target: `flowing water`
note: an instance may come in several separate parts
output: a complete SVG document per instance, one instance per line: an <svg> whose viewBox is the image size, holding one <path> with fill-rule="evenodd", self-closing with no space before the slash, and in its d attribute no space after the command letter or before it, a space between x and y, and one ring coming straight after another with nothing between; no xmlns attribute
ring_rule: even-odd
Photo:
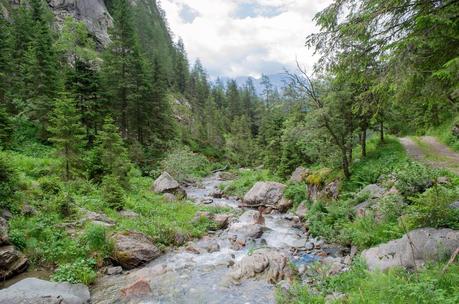
<svg viewBox="0 0 459 304"><path fill-rule="evenodd" d="M231 222L228 229L219 231L214 234L193 242L192 247L197 248L213 248L194 253L185 247L170 251L142 268L118 275L112 276L103 276L92 290L92 303L172 303L176 304L185 303L214 303L225 304L240 303L261 304L274 303L275 286L263 280L248 279L238 283L232 282L228 275L231 266L257 248L273 248L283 251L297 266L315 261L317 257L306 253L307 247L311 247L311 243L306 232L295 225L292 215L288 215L276 213L264 216L263 235L241 249L233 247L228 237L234 231L242 231L254 224L258 211L238 209L238 200L234 198L227 198L215 199L210 204L210 197L222 182L217 173L203 180L199 186L189 186L186 190L189 198L196 202L205 201L212 206L226 207L233 208L236 214L244 213ZM128 300L121 300L119 290L140 279L145 279L150 283L152 294Z"/></svg>

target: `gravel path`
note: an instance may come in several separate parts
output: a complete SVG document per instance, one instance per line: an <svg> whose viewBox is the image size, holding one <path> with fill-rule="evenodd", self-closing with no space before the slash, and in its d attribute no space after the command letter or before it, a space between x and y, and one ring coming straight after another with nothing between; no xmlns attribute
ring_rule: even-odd
<svg viewBox="0 0 459 304"><path fill-rule="evenodd" d="M446 169L459 175L459 153L454 152L448 147L440 142L435 138L431 136L424 136L420 137L408 137L400 138L400 142L405 148L409 156L416 160L427 164L435 168L441 168Z"/></svg>

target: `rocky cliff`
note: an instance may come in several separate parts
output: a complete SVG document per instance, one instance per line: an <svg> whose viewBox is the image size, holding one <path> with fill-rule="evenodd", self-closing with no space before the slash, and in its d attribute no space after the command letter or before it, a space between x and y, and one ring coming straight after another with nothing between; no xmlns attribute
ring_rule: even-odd
<svg viewBox="0 0 459 304"><path fill-rule="evenodd" d="M104 0L47 0L49 6L55 16L56 24L57 28L61 26L66 17L70 16L82 21L86 24L88 29L95 39L99 47L107 46L110 41L108 30L112 25L113 21ZM21 3L21 0L0 0L0 11L3 16L8 18L10 14L10 10Z"/></svg>

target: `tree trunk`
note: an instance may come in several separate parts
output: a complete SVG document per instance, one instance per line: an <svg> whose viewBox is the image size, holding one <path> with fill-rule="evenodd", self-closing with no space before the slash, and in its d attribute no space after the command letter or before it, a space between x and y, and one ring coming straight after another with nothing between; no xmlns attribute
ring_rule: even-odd
<svg viewBox="0 0 459 304"><path fill-rule="evenodd" d="M385 142L384 129L384 122L381 118L380 125L380 139L381 143L384 143Z"/></svg>
<svg viewBox="0 0 459 304"><path fill-rule="evenodd" d="M349 167L349 162L346 151L345 150L342 156L342 167L344 175L347 180L351 177L351 175Z"/></svg>
<svg viewBox="0 0 459 304"><path fill-rule="evenodd" d="M367 130L365 127L362 131L361 136L361 150L362 158L365 158L367 156L366 141L367 134Z"/></svg>

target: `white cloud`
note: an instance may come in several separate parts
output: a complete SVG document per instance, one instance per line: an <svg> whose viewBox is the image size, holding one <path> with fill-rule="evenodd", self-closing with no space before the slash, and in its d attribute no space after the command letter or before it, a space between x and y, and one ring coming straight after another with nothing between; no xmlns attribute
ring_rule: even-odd
<svg viewBox="0 0 459 304"><path fill-rule="evenodd" d="M296 58L310 69L316 60L312 54L312 50L308 50L304 45L306 36L317 30L312 19L314 15L329 4L331 0L185 0L162 0L161 5L165 12L171 28L177 37L182 37L191 60L200 59L211 76L227 76L231 77L244 76L258 76L262 73L270 74L282 72L284 67L288 69L294 69ZM183 19L183 8L191 9L195 12L193 21Z"/></svg>

